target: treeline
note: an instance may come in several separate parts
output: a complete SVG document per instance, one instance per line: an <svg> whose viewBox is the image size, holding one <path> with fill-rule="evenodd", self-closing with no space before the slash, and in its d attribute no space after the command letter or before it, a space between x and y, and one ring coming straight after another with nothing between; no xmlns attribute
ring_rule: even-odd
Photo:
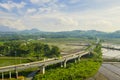
<svg viewBox="0 0 120 80"><path fill-rule="evenodd" d="M49 45L38 42L34 42L20 41L8 41L10 42L6 42L2 44L0 44L0 54L4 56L11 56L26 57L36 57L40 58L45 57L56 57L60 56L60 51L58 47L56 46L49 46Z"/></svg>

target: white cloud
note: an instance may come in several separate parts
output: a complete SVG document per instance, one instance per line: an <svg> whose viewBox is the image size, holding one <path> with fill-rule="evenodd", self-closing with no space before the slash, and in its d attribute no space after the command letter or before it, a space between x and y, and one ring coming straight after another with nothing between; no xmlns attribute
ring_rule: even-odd
<svg viewBox="0 0 120 80"><path fill-rule="evenodd" d="M11 2L13 1L9 1L6 3L0 3L0 7L4 8L8 10L10 10L14 8L18 8L18 9L22 8L27 4L25 2L17 3Z"/></svg>
<svg viewBox="0 0 120 80"><path fill-rule="evenodd" d="M19 29L24 29L29 28L27 29L33 28L37 28L41 30L48 31L60 31L75 30L79 30L77 29L84 30L88 30L93 29L97 30L110 32L111 31L120 30L120 7L119 5L115 5L117 3L114 3L114 5L108 7L103 8L103 7L100 9L87 9L83 11L81 11L81 9L77 11L73 12L65 11L67 12L60 10L63 9L66 7L66 4L53 2L58 0L32 0L30 1L36 5L40 5L39 4L42 6L37 6L38 8L36 9L35 7L31 8L29 8L26 12L24 12L28 14L24 14L23 12L24 16L17 17L13 15L10 15L0 12L0 24L13 27ZM73 3L74 3L81 0L69 0ZM10 9L15 7L16 6L14 3L14 7L8 7L8 4L7 7L6 8ZM31 13L35 13L33 14L31 16ZM43 4L46 3L47 3L47 5ZM21 8L20 6L17 8ZM101 2L100 0L99 2ZM1 2L0 4L2 4ZM5 3L7 4L9 3ZM13 16L13 20L12 18Z"/></svg>
<svg viewBox="0 0 120 80"><path fill-rule="evenodd" d="M69 3L74 4L79 2L80 1L82 0L69 0Z"/></svg>
<svg viewBox="0 0 120 80"><path fill-rule="evenodd" d="M22 30L28 28L23 24L22 20L18 20L6 19L2 19L1 21L0 19L0 24L4 26L7 26L18 29L18 30Z"/></svg>
<svg viewBox="0 0 120 80"><path fill-rule="evenodd" d="M46 5L44 4L40 7L39 8L38 14L41 13L47 13L56 12L60 11L60 9L66 8L66 5L64 4L52 2L50 2Z"/></svg>
<svg viewBox="0 0 120 80"><path fill-rule="evenodd" d="M36 4L40 4L47 3L52 1L56 1L54 0L29 0L32 2L30 3Z"/></svg>
<svg viewBox="0 0 120 80"><path fill-rule="evenodd" d="M33 13L37 11L35 8L30 8L32 9L28 9L27 12L28 13Z"/></svg>

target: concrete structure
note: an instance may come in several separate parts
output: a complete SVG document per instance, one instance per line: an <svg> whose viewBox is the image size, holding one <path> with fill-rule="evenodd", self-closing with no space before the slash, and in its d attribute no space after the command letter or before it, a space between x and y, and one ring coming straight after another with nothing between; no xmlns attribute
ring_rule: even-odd
<svg viewBox="0 0 120 80"><path fill-rule="evenodd" d="M2 67L0 67L0 73L2 73L2 80L4 79L4 72L9 72L9 78L11 78L11 71L15 71L16 75L16 78L18 78L18 71L21 71L28 68L39 67L40 67L40 73L45 74L45 67L50 65L59 63L62 65L60 66L66 68L67 62L68 61L74 59L75 59L75 63L77 59L80 61L80 57L82 57L84 55L89 54L89 52L77 52L77 53L66 55L59 59L60 58L55 59L57 58L54 58L47 60L33 62L21 64L8 66Z"/></svg>

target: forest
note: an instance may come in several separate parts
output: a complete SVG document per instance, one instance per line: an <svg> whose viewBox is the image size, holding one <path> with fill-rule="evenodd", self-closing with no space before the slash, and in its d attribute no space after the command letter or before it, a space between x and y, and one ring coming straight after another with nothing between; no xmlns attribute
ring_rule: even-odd
<svg viewBox="0 0 120 80"><path fill-rule="evenodd" d="M56 46L49 46L48 44L44 44L40 42L34 42L30 41L32 42L28 41L30 42L26 41L7 41L9 42L5 42L1 44L0 45L0 55L2 56L6 56L21 57L35 57L39 58L48 57L56 57L60 56L60 51L58 47Z"/></svg>

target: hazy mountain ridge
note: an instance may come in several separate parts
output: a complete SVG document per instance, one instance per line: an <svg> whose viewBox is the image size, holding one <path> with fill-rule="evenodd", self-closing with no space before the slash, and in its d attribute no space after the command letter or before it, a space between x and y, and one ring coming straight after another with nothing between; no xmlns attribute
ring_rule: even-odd
<svg viewBox="0 0 120 80"><path fill-rule="evenodd" d="M0 37L5 38L3 37L8 38L9 38L9 37L13 39L22 39L20 38L25 39L25 38L27 39L31 38L38 39L42 37L43 38L97 38L95 37L104 38L120 38L120 30L113 32L109 33L95 30L86 30L88 31L80 30L67 31L55 32L49 32L41 31L35 28L33 29L20 31L14 32L17 30L13 29L11 31L11 28L5 27L7 28L2 28L4 29L9 28L5 31L6 30L2 31L0 29ZM13 36L15 37L12 37Z"/></svg>

